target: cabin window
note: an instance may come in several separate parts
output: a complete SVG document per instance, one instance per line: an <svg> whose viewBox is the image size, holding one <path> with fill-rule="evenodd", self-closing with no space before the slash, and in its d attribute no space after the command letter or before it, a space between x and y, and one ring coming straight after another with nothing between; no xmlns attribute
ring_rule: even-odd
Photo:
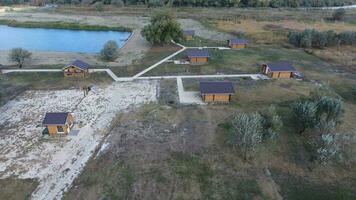
<svg viewBox="0 0 356 200"><path fill-rule="evenodd" d="M57 126L57 132L64 132L64 130L62 126Z"/></svg>

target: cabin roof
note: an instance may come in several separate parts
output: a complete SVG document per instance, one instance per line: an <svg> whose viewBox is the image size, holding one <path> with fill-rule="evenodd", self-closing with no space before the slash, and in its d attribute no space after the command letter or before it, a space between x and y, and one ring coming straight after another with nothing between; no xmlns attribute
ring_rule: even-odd
<svg viewBox="0 0 356 200"><path fill-rule="evenodd" d="M293 67L292 63L291 63L287 61L280 61L278 62L271 63L265 64L268 66L269 70L273 72L273 71L277 72L280 71L295 71L297 70Z"/></svg>
<svg viewBox="0 0 356 200"><path fill-rule="evenodd" d="M83 61L79 60L76 60L72 62L65 67L68 67L73 66L83 70L87 70L89 68L89 64Z"/></svg>
<svg viewBox="0 0 356 200"><path fill-rule="evenodd" d="M234 38L236 39L232 39L228 40L229 44L229 45L240 44L248 44L248 41L246 39L242 39Z"/></svg>
<svg viewBox="0 0 356 200"><path fill-rule="evenodd" d="M67 118L69 114L68 112L54 112L52 113L46 113L45 117L42 124L45 125L65 125Z"/></svg>
<svg viewBox="0 0 356 200"><path fill-rule="evenodd" d="M195 30L182 30L182 34L185 36L194 36L195 34Z"/></svg>
<svg viewBox="0 0 356 200"><path fill-rule="evenodd" d="M209 54L210 53L206 50L192 49L194 50L188 50L187 52L187 56L188 58L195 57L210 57Z"/></svg>
<svg viewBox="0 0 356 200"><path fill-rule="evenodd" d="M200 92L202 95L207 94L233 94L235 93L234 88L232 83L228 81L211 81L207 82L200 82Z"/></svg>

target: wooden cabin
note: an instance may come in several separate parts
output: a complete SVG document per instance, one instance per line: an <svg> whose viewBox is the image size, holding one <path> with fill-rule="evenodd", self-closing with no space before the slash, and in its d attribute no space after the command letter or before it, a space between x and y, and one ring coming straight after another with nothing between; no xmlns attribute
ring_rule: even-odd
<svg viewBox="0 0 356 200"><path fill-rule="evenodd" d="M182 34L184 39L187 40L193 40L193 39L195 35L195 31L193 30L182 30Z"/></svg>
<svg viewBox="0 0 356 200"><path fill-rule="evenodd" d="M67 135L70 131L73 126L74 122L74 118L72 114L67 112L60 112L56 113L46 113L45 117L42 124L45 126L50 136L55 136L58 134L62 134Z"/></svg>
<svg viewBox="0 0 356 200"><path fill-rule="evenodd" d="M67 77L85 77L89 75L89 64L80 60L76 60L74 61L63 68L64 76Z"/></svg>
<svg viewBox="0 0 356 200"><path fill-rule="evenodd" d="M284 61L279 61L281 62L270 63L262 65L262 69L264 74L271 78L293 78L293 74L297 71L296 70L290 62Z"/></svg>
<svg viewBox="0 0 356 200"><path fill-rule="evenodd" d="M204 50L193 49L195 50L188 50L186 56L187 54L188 61L189 59L190 64L202 64L207 63L210 57L208 51L203 49Z"/></svg>
<svg viewBox="0 0 356 200"><path fill-rule="evenodd" d="M207 103L210 102L230 102L232 98L232 95L234 95L234 88L231 82L226 81L222 81L216 82L210 81L208 82L200 82L200 93L203 101Z"/></svg>
<svg viewBox="0 0 356 200"><path fill-rule="evenodd" d="M228 42L228 46L231 48L235 49L239 49L246 48L248 44L248 41L244 39L231 39L226 42Z"/></svg>

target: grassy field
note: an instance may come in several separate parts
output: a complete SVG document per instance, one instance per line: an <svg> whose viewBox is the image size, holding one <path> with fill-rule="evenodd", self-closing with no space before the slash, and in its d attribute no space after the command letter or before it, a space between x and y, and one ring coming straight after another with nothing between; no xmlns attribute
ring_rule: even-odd
<svg viewBox="0 0 356 200"><path fill-rule="evenodd" d="M24 200L29 199L30 199L31 193L34 191L38 184L38 182L34 180L28 179L21 179L23 180L15 179L4 179L0 180L0 199Z"/></svg>
<svg viewBox="0 0 356 200"><path fill-rule="evenodd" d="M321 89L335 96L339 96L344 102L343 122L334 132L354 132L356 128L356 80L354 70L354 47L336 48L312 51L294 48L286 43L286 33L292 29L302 30L307 27L315 28L321 30L334 29L338 31L355 30L356 13L348 11L344 23L329 22L324 20L332 15L332 11L287 9L259 9L173 8L178 17L198 19L209 28L234 34L243 31L252 44L245 50L210 50L211 58L208 64L199 66L177 65L167 62L145 75L258 73L261 64L280 60L289 60L307 77L304 81L284 80L221 79L233 81L236 93L230 104L215 104L204 106L184 106L179 104L175 80L161 80L158 103L146 105L120 114L107 140L109 144L108 148L97 157L89 161L84 170L77 178L72 187L65 195L64 199L228 199L301 199L305 200L324 199L356 199L355 144L343 161L324 165L314 162L308 141L308 133L301 135L296 134L295 123L292 118L290 103L307 96L317 89ZM230 119L236 113L248 113L257 112L274 104L283 122L283 126L276 140L266 142L259 146L253 158L247 161L243 160L241 151L226 144L227 134L231 130ZM109 84L112 80L103 74L96 74L87 79L64 79L61 73L34 73L30 75L20 74L0 75L0 84L1 104L12 98L25 89L63 89L94 84ZM72 14L117 15L148 16L162 8L128 7L120 8L106 7L100 12L91 6L71 6L59 6L56 12ZM131 76L135 74L177 50L174 46L163 47L155 46L148 51L143 59L136 60L131 66L111 68L119 76ZM7 187L6 191L14 194L21 199L28 197L36 184L19 181L11 182L1 181ZM186 46L218 46L225 45L225 41L217 42L207 40L197 37L194 41L182 42ZM198 91L198 79L183 79L185 90ZM0 198L9 199L8 194L0 192ZM184 59L184 52L175 58Z"/></svg>
<svg viewBox="0 0 356 200"><path fill-rule="evenodd" d="M176 46L171 45L173 46L155 46L151 47L142 59L134 60L134 62L130 65L123 67L112 67L111 69L117 76L122 77L132 76L136 74L149 67L155 63L175 52L180 48Z"/></svg>
<svg viewBox="0 0 356 200"><path fill-rule="evenodd" d="M256 73L260 72L262 64L282 60L292 62L297 69L308 76L307 72L312 71L320 72L321 71L326 70L332 66L315 56L309 54L302 50L282 47L277 45L252 45L247 48L239 50L221 50L213 49L209 50L210 58L209 62L207 64L199 65L177 65L173 63L165 63L149 72L147 75L167 75L190 74L211 74L246 73ZM185 59L185 52L183 52L172 59L178 60Z"/></svg>

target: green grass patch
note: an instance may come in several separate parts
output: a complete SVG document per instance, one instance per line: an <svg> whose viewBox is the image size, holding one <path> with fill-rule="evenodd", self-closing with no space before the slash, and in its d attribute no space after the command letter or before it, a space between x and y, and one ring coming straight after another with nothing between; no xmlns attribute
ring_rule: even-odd
<svg viewBox="0 0 356 200"><path fill-rule="evenodd" d="M272 170L272 175L274 179L281 189L281 193L284 199L293 200L338 200L355 199L356 195L355 184L356 184L355 180L351 180L348 182L343 182L321 183L322 182L315 183L308 180L304 178L295 176L291 174L284 173L280 171L276 170Z"/></svg>
<svg viewBox="0 0 356 200"><path fill-rule="evenodd" d="M55 21L53 22L46 22L28 21L22 22L14 20L12 20L0 19L0 24L9 26L13 27L34 28L41 28L62 29L77 30L98 31L121 31L130 32L133 30L132 29L125 27L115 26L117 27L111 27L99 25L92 25L76 23L68 22Z"/></svg>
<svg viewBox="0 0 356 200"><path fill-rule="evenodd" d="M32 192L35 190L39 183L36 180L32 179L4 179L0 180L0 199L22 200L26 199L24 200L30 199Z"/></svg>
<svg viewBox="0 0 356 200"><path fill-rule="evenodd" d="M330 68L329 64L312 55L305 52L299 49L289 49L274 45L261 45L257 46L249 46L248 48L239 50L225 50L209 49L210 59L207 64L197 65L180 65L172 63L164 63L151 71L146 75L184 75L211 74L226 74L257 73L261 73L261 65L265 63L280 61L287 61L292 62L297 69L303 72L307 77L309 71L318 72L316 73L324 72ZM186 50L172 59L173 60L186 60Z"/></svg>

